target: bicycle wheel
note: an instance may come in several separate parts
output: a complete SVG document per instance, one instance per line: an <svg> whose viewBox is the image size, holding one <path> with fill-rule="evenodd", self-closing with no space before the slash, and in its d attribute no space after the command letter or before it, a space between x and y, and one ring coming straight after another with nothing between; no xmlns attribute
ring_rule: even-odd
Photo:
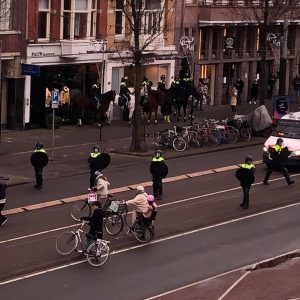
<svg viewBox="0 0 300 300"><path fill-rule="evenodd" d="M89 246L86 252L87 258L88 263L92 266L97 267L104 265L108 259L110 252L110 251L109 247L107 243L102 241L100 243L96 241Z"/></svg>
<svg viewBox="0 0 300 300"><path fill-rule="evenodd" d="M180 136L178 136L174 138L172 145L175 151L180 152L182 152L186 150L187 146L187 144L184 138Z"/></svg>
<svg viewBox="0 0 300 300"><path fill-rule="evenodd" d="M76 221L80 222L81 221L80 218L83 217L90 217L91 215L91 208L87 201L83 200L81 200L79 201L73 202L70 208L70 214L72 218Z"/></svg>
<svg viewBox="0 0 300 300"><path fill-rule="evenodd" d="M234 131L230 131L225 133L225 137L226 141L230 144L233 144L237 142L238 136L236 132Z"/></svg>
<svg viewBox="0 0 300 300"><path fill-rule="evenodd" d="M112 236L118 235L122 230L124 225L124 223L123 219L121 215L117 214L108 213L104 222L104 226L107 233Z"/></svg>
<svg viewBox="0 0 300 300"><path fill-rule="evenodd" d="M241 139L244 141L248 141L246 142L250 141L251 137L251 132L250 128L241 128L240 133Z"/></svg>
<svg viewBox="0 0 300 300"><path fill-rule="evenodd" d="M75 250L78 244L78 239L75 233L71 231L69 232L62 233L57 239L56 242L56 248L57 252L63 255L65 255L69 254Z"/></svg>
<svg viewBox="0 0 300 300"><path fill-rule="evenodd" d="M140 225L140 224L136 222L133 228L133 232L135 237L137 240L138 241L142 243L146 243L150 241L153 237L154 235L154 231L152 226L151 225L146 227L147 226Z"/></svg>

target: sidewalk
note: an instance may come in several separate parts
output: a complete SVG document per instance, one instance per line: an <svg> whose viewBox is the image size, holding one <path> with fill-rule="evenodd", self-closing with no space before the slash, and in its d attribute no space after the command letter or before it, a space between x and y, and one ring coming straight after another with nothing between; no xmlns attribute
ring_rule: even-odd
<svg viewBox="0 0 300 300"><path fill-rule="evenodd" d="M262 299L269 300L292 300L300 299L300 262L299 253L295 253L289 260L284 260L285 256L280 257L265 263L258 264L257 270L242 269L235 271L193 284L187 287L156 298L158 300L178 300L176 299L189 300L258 300Z"/></svg>
<svg viewBox="0 0 300 300"><path fill-rule="evenodd" d="M47 167L47 179L52 179L89 173L87 159L93 145L98 144L100 148L110 152L113 157L114 164L121 164L128 161L128 157L131 141L131 129L125 121L113 121L112 126L105 126L102 131L102 142L99 141L99 130L96 124L92 125L85 125L81 128L74 125L63 126L62 128L55 130L55 138L54 161L49 163ZM26 183L34 181L32 169L30 165L29 160L31 154L37 141L42 141L48 151L49 158L52 156L52 131L45 129L33 129L24 131L3 131L0 151L0 175L9 178L8 182L8 186ZM260 144L264 143L264 138L255 137L250 143L241 142L232 145L226 144L214 147L205 147L198 149L193 148L182 153L169 150L165 151L166 158L173 158L215 151L221 151L227 149ZM223 119L231 115L230 105L213 107L205 106L203 112L195 112L196 118L208 118ZM147 136L146 141L148 152L138 154L142 157L147 157L152 155L155 148L153 144L153 136L156 131L171 127L173 125L183 125L184 123L163 124L161 121L160 124L156 126L152 124L146 127ZM247 114L259 105L250 105L245 102L240 106L238 106L238 114ZM132 156L130 160L137 160L140 158ZM271 104L269 101L266 106L271 110Z"/></svg>

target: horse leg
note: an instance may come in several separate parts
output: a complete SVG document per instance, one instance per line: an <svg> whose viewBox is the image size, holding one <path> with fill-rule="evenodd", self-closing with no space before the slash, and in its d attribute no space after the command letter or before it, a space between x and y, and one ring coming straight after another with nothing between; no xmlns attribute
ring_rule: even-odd
<svg viewBox="0 0 300 300"><path fill-rule="evenodd" d="M155 125L158 125L157 114L157 108L155 111Z"/></svg>
<svg viewBox="0 0 300 300"><path fill-rule="evenodd" d="M78 115L78 119L77 123L80 128L83 124L82 121L82 119L84 109L82 108L83 109L79 110Z"/></svg>

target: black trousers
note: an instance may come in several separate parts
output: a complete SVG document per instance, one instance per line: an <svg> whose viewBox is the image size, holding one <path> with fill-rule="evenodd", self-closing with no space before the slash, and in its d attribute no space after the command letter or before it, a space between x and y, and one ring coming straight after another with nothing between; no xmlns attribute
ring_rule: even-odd
<svg viewBox="0 0 300 300"><path fill-rule="evenodd" d="M0 203L0 223L1 225L3 221L7 219L6 217L2 215L2 210L4 209L5 203Z"/></svg>
<svg viewBox="0 0 300 300"><path fill-rule="evenodd" d="M43 173L43 168L36 168L35 166L34 171L35 169L36 182L37 186L42 186L43 184L43 178L42 171Z"/></svg>
<svg viewBox="0 0 300 300"><path fill-rule="evenodd" d="M90 188L93 188L95 184L95 180L97 176L95 174L96 170L91 170L90 173Z"/></svg>
<svg viewBox="0 0 300 300"><path fill-rule="evenodd" d="M155 198L161 197L162 195L162 179L153 178L152 180L153 184L153 194Z"/></svg>
<svg viewBox="0 0 300 300"><path fill-rule="evenodd" d="M284 165L279 165L278 170L282 173L285 178L288 184L291 180L287 170ZM274 170L273 168L268 168L267 172L264 179L264 182L268 182L269 179L271 174Z"/></svg>
<svg viewBox="0 0 300 300"><path fill-rule="evenodd" d="M249 194L251 186L251 184L242 184L241 186L243 190L243 203L242 203L244 208L248 208L249 206Z"/></svg>

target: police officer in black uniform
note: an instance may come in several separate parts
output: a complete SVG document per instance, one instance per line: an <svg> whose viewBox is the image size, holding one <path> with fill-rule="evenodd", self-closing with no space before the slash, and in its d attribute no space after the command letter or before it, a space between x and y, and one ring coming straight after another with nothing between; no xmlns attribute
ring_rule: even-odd
<svg viewBox="0 0 300 300"><path fill-rule="evenodd" d="M88 158L88 160L90 171L90 188L93 188L94 186L96 177L97 177L95 173L96 171L100 171L102 170L98 170L99 161L101 153L99 148L98 146L94 146L93 149Z"/></svg>
<svg viewBox="0 0 300 300"><path fill-rule="evenodd" d="M33 187L39 190L42 189L43 185L43 169L48 163L49 159L47 155L46 151L42 142L37 142L36 144L36 148L34 152L31 156L30 161L34 168L36 179L36 185Z"/></svg>
<svg viewBox="0 0 300 300"><path fill-rule="evenodd" d="M158 86L157 90L159 91L163 91L163 93L166 89L166 80L165 75L163 75L159 78L161 79L158 81Z"/></svg>
<svg viewBox="0 0 300 300"><path fill-rule="evenodd" d="M119 106L124 106L124 108L126 108L128 107L128 103L131 99L130 95L131 93L127 86L127 81L128 77L122 77L120 85L120 96L122 100L122 104L124 104Z"/></svg>

